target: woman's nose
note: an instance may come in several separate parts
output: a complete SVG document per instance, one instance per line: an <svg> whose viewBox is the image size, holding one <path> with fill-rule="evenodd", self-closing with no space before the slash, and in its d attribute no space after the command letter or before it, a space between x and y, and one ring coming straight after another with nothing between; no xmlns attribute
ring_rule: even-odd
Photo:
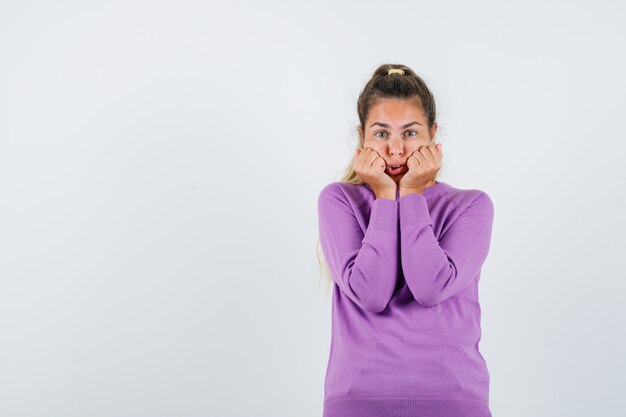
<svg viewBox="0 0 626 417"><path fill-rule="evenodd" d="M401 155L403 151L403 146L404 146L403 142L399 139L398 140L392 139L388 142L389 146L389 150L390 154L395 155Z"/></svg>

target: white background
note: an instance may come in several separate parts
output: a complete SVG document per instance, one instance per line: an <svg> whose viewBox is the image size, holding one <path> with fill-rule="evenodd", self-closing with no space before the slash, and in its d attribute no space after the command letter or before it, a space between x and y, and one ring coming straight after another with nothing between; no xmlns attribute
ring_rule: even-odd
<svg viewBox="0 0 626 417"><path fill-rule="evenodd" d="M356 146L356 98L375 68L384 63L407 64L426 80L436 98L444 158L440 179L458 188L478 188L488 193L495 204L494 237L480 280L483 335L480 347L491 373L490 405L494 416L622 416L626 368L625 304L626 106L624 6L616 1L436 2L215 2L115 1L0 1L0 416L23 416L321 416L324 378L330 340L330 300L319 277L316 255L318 193L325 184L339 179Z"/></svg>

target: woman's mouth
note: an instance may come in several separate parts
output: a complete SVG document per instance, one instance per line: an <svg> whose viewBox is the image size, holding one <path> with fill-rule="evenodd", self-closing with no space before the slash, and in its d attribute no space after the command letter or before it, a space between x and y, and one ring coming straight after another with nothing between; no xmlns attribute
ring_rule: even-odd
<svg viewBox="0 0 626 417"><path fill-rule="evenodd" d="M403 172L405 167L405 165L394 165L390 166L387 166L387 172L391 175L397 175Z"/></svg>

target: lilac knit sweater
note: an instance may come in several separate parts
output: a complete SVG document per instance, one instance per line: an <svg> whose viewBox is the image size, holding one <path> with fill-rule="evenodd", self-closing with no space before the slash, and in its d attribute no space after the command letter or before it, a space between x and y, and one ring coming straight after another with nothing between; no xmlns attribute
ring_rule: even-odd
<svg viewBox="0 0 626 417"><path fill-rule="evenodd" d="M479 350L481 334L478 288L481 268L489 252L494 211L491 199L485 192L474 189L457 189L442 181L426 188L422 194L411 194L394 199L376 198L368 184L358 185L345 182L335 182L323 187L318 200L320 244L333 281L331 345L324 386L324 417L491 417L489 406L489 374L485 360Z"/></svg>

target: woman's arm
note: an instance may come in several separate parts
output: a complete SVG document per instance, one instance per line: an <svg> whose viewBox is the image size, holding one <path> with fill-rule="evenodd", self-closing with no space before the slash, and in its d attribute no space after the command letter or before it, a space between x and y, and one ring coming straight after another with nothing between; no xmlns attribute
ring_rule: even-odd
<svg viewBox="0 0 626 417"><path fill-rule="evenodd" d="M414 297L421 305L430 306L443 302L465 288L478 274L488 254L491 238L494 210L492 201L486 193L480 192L463 210L438 241L434 233L432 221L425 198L422 194L409 194L399 198L401 261L406 282Z"/></svg>
<svg viewBox="0 0 626 417"><path fill-rule="evenodd" d="M380 197L374 201L368 226L364 234L356 218L353 210L338 183L333 183L326 186L321 192L318 199L318 211L320 243L325 258L329 266L331 277L345 295L363 309L373 313L378 313L385 309L394 292L400 266L398 220L398 201Z"/></svg>

